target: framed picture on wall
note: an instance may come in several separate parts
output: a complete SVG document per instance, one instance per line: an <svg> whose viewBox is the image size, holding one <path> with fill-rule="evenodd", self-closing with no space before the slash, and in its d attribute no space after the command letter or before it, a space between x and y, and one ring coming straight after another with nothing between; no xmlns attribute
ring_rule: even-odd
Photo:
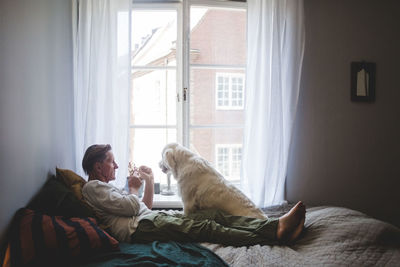
<svg viewBox="0 0 400 267"><path fill-rule="evenodd" d="M376 64L371 62L367 62L361 61L363 62L351 62L351 101L371 102L375 102L375 80Z"/></svg>

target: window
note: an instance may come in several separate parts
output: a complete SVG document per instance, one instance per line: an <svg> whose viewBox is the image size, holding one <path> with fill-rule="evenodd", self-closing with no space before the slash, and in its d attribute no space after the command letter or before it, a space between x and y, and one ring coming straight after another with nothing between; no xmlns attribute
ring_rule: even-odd
<svg viewBox="0 0 400 267"><path fill-rule="evenodd" d="M216 73L216 103L217 109L243 109L244 103L244 91L243 93L244 87L244 79L242 74Z"/></svg>
<svg viewBox="0 0 400 267"><path fill-rule="evenodd" d="M229 147L226 160L218 160L219 154L215 152L218 143L242 144L244 119L243 109L245 94L244 86L246 65L246 3L232 1L216 2L197 0L186 0L172 3L161 3L133 4L131 44L132 48L132 82L130 100L130 158L137 165L143 164L152 167L155 177L155 182L159 182L161 191L166 189L168 180L158 167L162 149L169 142L179 142L195 151L212 163L222 173L227 173L230 179L238 179L240 170L241 152L238 147ZM173 178L171 188L176 191L176 182ZM224 157L223 151L220 157Z"/></svg>
<svg viewBox="0 0 400 267"><path fill-rule="evenodd" d="M177 81L179 76L176 52L177 49L182 50L177 41L179 36L178 21L178 10L176 6L166 6L162 8L135 8L135 4L132 13L132 53L132 80L130 106L130 160L137 165L147 165L153 169L155 181L161 184L162 191L167 184L167 178L158 167L158 163L161 158L161 151L166 143L178 141L177 136L177 109L176 92L178 85ZM176 182L172 186L176 189Z"/></svg>
<svg viewBox="0 0 400 267"><path fill-rule="evenodd" d="M217 163L216 165L221 174L228 180L237 184L240 180L240 170L242 154L242 146L238 144L234 145L230 144L216 144L216 155Z"/></svg>

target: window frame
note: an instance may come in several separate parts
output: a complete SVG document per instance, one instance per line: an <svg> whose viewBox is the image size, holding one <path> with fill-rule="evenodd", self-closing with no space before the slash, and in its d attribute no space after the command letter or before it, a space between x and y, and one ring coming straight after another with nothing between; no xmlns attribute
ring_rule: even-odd
<svg viewBox="0 0 400 267"><path fill-rule="evenodd" d="M168 1L160 1L154 0L147 3L140 1L132 1L131 10L161 10L168 9L177 11L177 43L176 66L132 66L131 70L160 70L175 69L177 77L176 82L177 86L176 91L177 100L176 105L177 118L176 125L148 125L130 124L128 129L143 128L157 128L161 129L170 128L175 128L177 132L177 141L181 143L186 147L190 147L190 130L201 128L212 128L212 129L224 127L231 128L244 128L243 125L224 125L215 124L211 125L193 124L190 123L190 73L191 69L225 69L246 71L246 66L221 65L215 64L211 65L203 64L190 64L190 7L232 8L235 9L239 8L247 10L247 2L227 1L199 0L190 0L178 1L174 0ZM245 99L245 77L242 73L243 77L243 107ZM239 110L244 108L237 108Z"/></svg>
<svg viewBox="0 0 400 267"><path fill-rule="evenodd" d="M131 65L131 73L135 70L150 70L154 71L159 70L176 70L176 94L178 98L182 94L183 90L182 81L182 52L181 54L183 44L182 21L182 4L175 2L166 3L160 2L161 3L156 2L144 3L143 2L135 3L133 0L133 4L131 7L131 13L135 10L175 10L177 13L177 34L176 51L177 49L176 58L176 66L167 66ZM181 104L177 100L176 105L177 119L175 124L169 124L165 125L157 124L148 124L144 125L138 124L131 124L130 113L129 111L129 129L147 129L145 128L154 129L176 129L177 133L177 140L178 142L182 140L181 134L182 132L182 121L178 119L182 117L183 110ZM129 102L131 97L129 97ZM129 79L132 81L132 78Z"/></svg>
<svg viewBox="0 0 400 267"><path fill-rule="evenodd" d="M164 125L148 124L150 125L131 124L130 111L129 114L129 137L131 129L176 129L177 135L177 141L186 147L190 147L190 132L194 129L208 128L212 129L225 128L244 128L243 124L190 124L190 74L192 69L210 69L238 71L246 71L246 65L222 65L214 64L210 65L204 64L190 64L190 12L192 7L199 7L233 9L245 9L247 13L247 3L234 1L194 0L177 0L165 1L161 0L143 1L137 1L133 0L131 6L131 13L135 10L176 10L177 14L177 31L176 54L176 66L151 66L131 65L131 74L137 70L176 70L176 124ZM245 74L232 72L232 74L239 76L243 79L242 102L242 107L236 108L228 108L231 110L238 110L243 109L245 98ZM133 93L133 87L130 91L129 102ZM132 39L130 36L130 46L132 46ZM132 76L129 81L132 82ZM217 144L215 144L215 149L217 148ZM230 89L230 96L232 94Z"/></svg>
<svg viewBox="0 0 400 267"><path fill-rule="evenodd" d="M237 9L239 8L247 10L247 2L226 1L204 0L183 0L183 32L188 33L188 34L183 36L183 85L183 93L186 94L186 102L185 100L182 106L183 112L183 121L182 125L183 135L182 144L187 147L190 147L190 133L192 129L202 129L206 128L215 129L224 127L229 128L244 128L244 125L208 124L191 124L190 121L191 114L190 107L190 89L190 73L192 69L221 69L225 70L227 69L237 71L246 70L246 66L211 64L191 64L190 59L190 12L191 7L197 7L233 9Z"/></svg>

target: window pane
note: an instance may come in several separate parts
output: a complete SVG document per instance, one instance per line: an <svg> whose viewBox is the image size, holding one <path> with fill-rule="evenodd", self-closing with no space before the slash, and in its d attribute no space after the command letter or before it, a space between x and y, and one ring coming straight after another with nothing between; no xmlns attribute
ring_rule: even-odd
<svg viewBox="0 0 400 267"><path fill-rule="evenodd" d="M145 165L153 169L154 176L155 182L160 182L162 186L167 184L167 176L163 173L159 167L159 163L161 159L161 153L165 145L168 143L177 141L176 137L177 135L176 129L141 129L130 129L130 161L134 162L138 166ZM176 189L176 180L172 177L171 181Z"/></svg>
<svg viewBox="0 0 400 267"><path fill-rule="evenodd" d="M238 77L233 77L232 80L232 92L231 90L232 96L231 94L232 100L232 107L242 107L243 99L242 100L243 94L242 89L243 91L243 86L242 81L244 80Z"/></svg>
<svg viewBox="0 0 400 267"><path fill-rule="evenodd" d="M190 130L190 149L197 152L211 163L220 173L224 175L226 179L233 181L240 181L241 150L243 135L243 128L196 128Z"/></svg>
<svg viewBox="0 0 400 267"><path fill-rule="evenodd" d="M156 70L158 71L149 70L147 71L135 71L132 76L133 80L131 98L131 110L130 125L176 125L176 70Z"/></svg>
<svg viewBox="0 0 400 267"><path fill-rule="evenodd" d="M232 155L232 160L231 177L239 177L240 180L240 169L241 165L242 151L241 147L232 147L232 151L231 149Z"/></svg>
<svg viewBox="0 0 400 267"><path fill-rule="evenodd" d="M190 52L190 64L216 64L239 65L246 65L246 10L229 8L229 9L220 8L198 7L191 7L191 19Z"/></svg>
<svg viewBox="0 0 400 267"><path fill-rule="evenodd" d="M229 170L229 149L225 147L217 147L217 159L216 157L217 164L217 168L224 177L226 177L230 175Z"/></svg>
<svg viewBox="0 0 400 267"><path fill-rule="evenodd" d="M139 65L164 66L176 66L176 56L177 24L177 14L176 10L134 10L132 14L132 63L133 66Z"/></svg>
<svg viewBox="0 0 400 267"><path fill-rule="evenodd" d="M190 99L190 122L192 125L207 124L243 124L244 120L243 118L244 112L243 107L245 93L243 91L244 87L239 82L238 77L241 77L241 81L243 82L244 71L221 70L213 69L192 69L191 72ZM236 78L236 87L230 86L231 78ZM234 96L231 91L235 92Z"/></svg>

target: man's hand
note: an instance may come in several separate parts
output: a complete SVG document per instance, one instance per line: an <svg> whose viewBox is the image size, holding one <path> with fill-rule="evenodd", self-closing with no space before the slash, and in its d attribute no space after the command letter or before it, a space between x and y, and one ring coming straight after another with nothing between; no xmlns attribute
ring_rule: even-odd
<svg viewBox="0 0 400 267"><path fill-rule="evenodd" d="M154 178L153 174L152 169L146 166L140 166L139 169L139 177L145 181L146 183L142 200L149 209L151 209L153 204L154 188Z"/></svg>
<svg viewBox="0 0 400 267"><path fill-rule="evenodd" d="M153 182L154 180L154 176L151 168L150 168L146 166L140 166L139 169L139 177L147 182Z"/></svg>
<svg viewBox="0 0 400 267"><path fill-rule="evenodd" d="M128 187L131 188L138 190L138 189L142 186L143 182L139 177L135 176L129 176L128 179Z"/></svg>

